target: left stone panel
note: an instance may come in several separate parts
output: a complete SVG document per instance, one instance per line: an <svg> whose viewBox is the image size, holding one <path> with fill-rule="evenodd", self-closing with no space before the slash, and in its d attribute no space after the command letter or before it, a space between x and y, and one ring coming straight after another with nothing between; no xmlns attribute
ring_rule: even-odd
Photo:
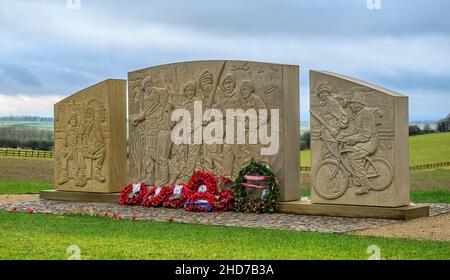
<svg viewBox="0 0 450 280"><path fill-rule="evenodd" d="M55 104L54 108L55 128L55 189L65 191L104 193L120 192L127 180L126 135L126 80L107 80L80 91Z"/></svg>

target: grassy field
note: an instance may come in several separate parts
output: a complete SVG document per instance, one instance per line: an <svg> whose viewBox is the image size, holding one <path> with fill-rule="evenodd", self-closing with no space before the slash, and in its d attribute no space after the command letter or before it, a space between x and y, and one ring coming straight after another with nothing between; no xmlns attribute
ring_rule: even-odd
<svg viewBox="0 0 450 280"><path fill-rule="evenodd" d="M52 184L32 182L28 181L6 180L4 180L0 179L0 194L28 194L39 193L39 191L53 189L53 185Z"/></svg>
<svg viewBox="0 0 450 280"><path fill-rule="evenodd" d="M422 135L414 136L410 137L410 166L425 164L429 163L446 162L450 162L450 133L433 133L435 134Z"/></svg>
<svg viewBox="0 0 450 280"><path fill-rule="evenodd" d="M448 162L450 161L450 133L438 133L414 136L409 137L410 151L410 166L420 165L433 163ZM301 151L301 166L311 166L311 159L310 150Z"/></svg>
<svg viewBox="0 0 450 280"><path fill-rule="evenodd" d="M0 127L8 127L12 126L21 127L28 127L45 130L52 131L54 130L54 126L53 122L49 122L31 121L10 121L0 120Z"/></svg>
<svg viewBox="0 0 450 280"><path fill-rule="evenodd" d="M23 214L7 212L0 212L0 259L68 259L67 247L75 245L80 248L81 259L254 259L258 260L271 259L356 259L363 260L368 259L367 247L374 245L381 247L381 258L390 260L399 259L448 259L450 252L450 242L417 241L405 239L394 239L371 237L353 236L342 234L328 234L274 230L180 224L172 223L117 221L103 218L76 216L49 216L37 214Z"/></svg>

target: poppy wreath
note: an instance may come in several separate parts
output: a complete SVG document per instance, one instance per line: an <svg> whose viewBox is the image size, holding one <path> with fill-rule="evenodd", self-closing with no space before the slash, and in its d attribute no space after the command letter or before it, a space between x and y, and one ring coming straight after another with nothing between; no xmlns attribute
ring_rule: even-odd
<svg viewBox="0 0 450 280"><path fill-rule="evenodd" d="M273 171L265 164L253 161L241 170L235 182L234 187L235 202L234 207L237 212L252 213L273 213L279 208L278 200L280 196L279 182ZM250 198L247 194L247 188L264 188L269 192L262 198ZM267 183L266 187L255 186L246 182L249 178L252 180L263 180Z"/></svg>
<svg viewBox="0 0 450 280"><path fill-rule="evenodd" d="M130 205L128 206L136 205L140 205L142 202L147 190L146 184L143 182L141 183L131 183L122 190L120 194L120 203L123 205Z"/></svg>
<svg viewBox="0 0 450 280"><path fill-rule="evenodd" d="M188 198L188 186L182 183L180 183L172 186L167 190L167 194L163 203L163 206L177 209L182 208L186 202Z"/></svg>
<svg viewBox="0 0 450 280"><path fill-rule="evenodd" d="M206 192L210 194L216 194L218 185L216 177L212 173L208 172L197 171L187 185L190 197L198 192ZM206 190L200 190L201 185L202 186L206 186Z"/></svg>
<svg viewBox="0 0 450 280"><path fill-rule="evenodd" d="M221 212L225 212L228 211L233 208L234 202L234 200L233 191L229 190L225 190L225 191L220 192L218 196L218 200L216 203L215 207L215 211Z"/></svg>
<svg viewBox="0 0 450 280"><path fill-rule="evenodd" d="M155 186L147 191L144 197L142 202L142 206L147 207L156 207L163 206L163 202L164 202L168 193L169 188L164 186Z"/></svg>
<svg viewBox="0 0 450 280"><path fill-rule="evenodd" d="M215 210L215 206L218 201L218 199L215 195L208 192L197 192L189 197L189 198L185 205L185 210L189 212L211 212Z"/></svg>

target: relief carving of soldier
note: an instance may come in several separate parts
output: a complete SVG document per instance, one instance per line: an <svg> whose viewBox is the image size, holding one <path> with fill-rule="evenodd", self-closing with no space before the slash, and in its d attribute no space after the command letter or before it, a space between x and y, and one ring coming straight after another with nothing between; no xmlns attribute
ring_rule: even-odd
<svg viewBox="0 0 450 280"><path fill-rule="evenodd" d="M210 144L208 145L203 145L201 161L200 164L203 170L215 173L218 171L222 170L222 145L218 144ZM214 79L212 74L209 70L205 70L201 75L199 81L199 85L202 96L203 106L207 106L210 105L211 109L215 107L213 94L214 88ZM203 126L206 126L208 122L204 122ZM217 135L218 138L222 138L222 135Z"/></svg>
<svg viewBox="0 0 450 280"><path fill-rule="evenodd" d="M167 104L167 100L168 96L166 88L159 88L155 86L151 76L148 76L142 80L141 85L142 90L144 91L142 111L138 115L133 121L133 126L138 126L141 122L144 124L145 134L145 141L146 145L145 156L146 161L145 166L146 173L148 176L146 179L148 184L154 185L158 159L158 126L163 114L165 108L164 104Z"/></svg>
<svg viewBox="0 0 450 280"><path fill-rule="evenodd" d="M142 122L137 124L133 130L131 130L130 139L130 146L129 150L130 164L134 166L130 170L134 171L131 175L135 181L142 181L146 179L142 177L145 171L146 162L145 157L145 138L146 134L145 131L145 127ZM140 86L138 86L132 91L132 95L133 101L136 107L135 111L139 113L142 112L142 90ZM137 118L137 114L134 114L129 117L133 120Z"/></svg>
<svg viewBox="0 0 450 280"><path fill-rule="evenodd" d="M92 177L99 182L105 182L105 178L103 174L102 167L104 162L106 150L105 147L105 143L102 134L101 123L105 121L105 110L102 104L94 101L89 103L85 115L82 134L83 158L80 169L81 173L82 183L83 185L87 184L84 181L86 177L86 162L84 159L90 159L94 162L95 168L95 173Z"/></svg>
<svg viewBox="0 0 450 280"><path fill-rule="evenodd" d="M368 193L371 187L369 182L369 178L365 167L366 157L374 154L377 149L378 144L377 129L377 118L381 116L376 114L381 114L380 110L368 108L366 101L362 98L362 93L357 91L353 96L349 103L352 112L351 123L352 121L351 131L343 134L339 137L346 145L346 148L350 150L348 154L350 160L350 164L355 174L355 184L361 187L355 192L358 194L364 194Z"/></svg>
<svg viewBox="0 0 450 280"><path fill-rule="evenodd" d="M267 109L266 105L261 97L255 93L256 88L254 82L248 79L243 81L240 88L240 92L242 99L243 110L246 111L249 109L255 109L257 115L260 109ZM248 164L252 159L256 161L262 162L267 161L261 155L260 148L261 150L261 145L257 144L247 144L244 152L245 156L244 164ZM249 125L246 121L246 135L249 136ZM258 124L259 127L259 121Z"/></svg>
<svg viewBox="0 0 450 280"><path fill-rule="evenodd" d="M226 110L231 109L238 109L242 108L242 100L241 95L237 93L236 85L236 81L232 73L227 73L224 78L222 85L222 89L224 93L224 99L220 102L219 106L224 114L226 114ZM233 176L233 170L235 165L239 166L243 166L242 159L241 145L236 144L237 134L235 130L234 135L234 144L223 144L223 175L228 176ZM226 131L225 133L225 138L226 140Z"/></svg>

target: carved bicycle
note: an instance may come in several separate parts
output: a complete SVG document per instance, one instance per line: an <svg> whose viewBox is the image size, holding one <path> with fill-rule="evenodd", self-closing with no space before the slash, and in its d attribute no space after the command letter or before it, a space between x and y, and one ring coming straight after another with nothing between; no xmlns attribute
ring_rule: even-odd
<svg viewBox="0 0 450 280"><path fill-rule="evenodd" d="M348 188L360 185L357 176L350 163L349 154L354 152L350 149L345 149L345 141L336 138L337 146L335 152L325 138L324 141L328 149L333 155L334 159L326 159L320 163L318 167L313 170L313 187L316 193L323 198L330 200L339 198L345 193ZM388 188L391 184L394 176L392 165L384 158L372 158L367 155L364 159L364 167L369 183L369 190L382 191ZM312 114L317 118L322 121L316 114ZM325 124L327 130L328 128Z"/></svg>

